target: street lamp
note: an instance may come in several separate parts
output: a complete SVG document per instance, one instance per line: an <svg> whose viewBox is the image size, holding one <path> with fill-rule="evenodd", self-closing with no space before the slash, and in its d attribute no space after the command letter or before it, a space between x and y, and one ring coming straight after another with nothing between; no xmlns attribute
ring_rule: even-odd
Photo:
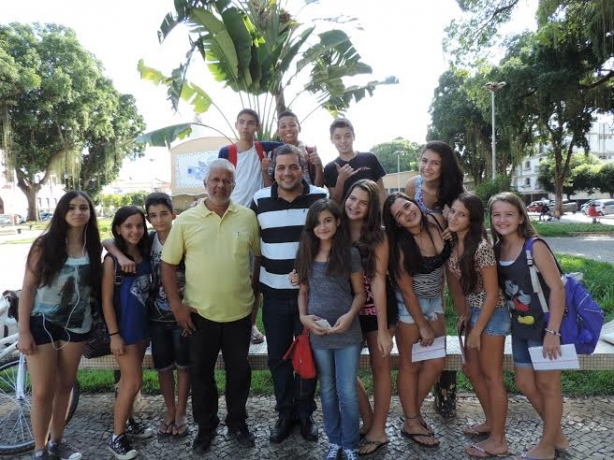
<svg viewBox="0 0 614 460"><path fill-rule="evenodd" d="M494 180L496 176L496 148L495 125L495 92L500 89L506 86L506 82L487 82L482 88L487 90L491 92L492 121L492 179Z"/></svg>
<svg viewBox="0 0 614 460"><path fill-rule="evenodd" d="M403 152L399 150L395 152L397 155L397 192L400 192L400 154Z"/></svg>

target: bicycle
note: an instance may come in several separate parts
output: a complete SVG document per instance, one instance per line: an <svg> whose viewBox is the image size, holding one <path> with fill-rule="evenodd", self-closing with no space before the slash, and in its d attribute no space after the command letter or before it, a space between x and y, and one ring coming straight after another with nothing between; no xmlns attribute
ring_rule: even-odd
<svg viewBox="0 0 614 460"><path fill-rule="evenodd" d="M25 357L16 350L18 338L17 322L8 314L12 303L15 309L19 292L5 291L0 298L0 332L2 336L0 343L0 455L13 455L33 450L35 445L30 421L31 401L31 386ZM80 389L79 382L75 380L66 417L67 424L75 413L79 401Z"/></svg>

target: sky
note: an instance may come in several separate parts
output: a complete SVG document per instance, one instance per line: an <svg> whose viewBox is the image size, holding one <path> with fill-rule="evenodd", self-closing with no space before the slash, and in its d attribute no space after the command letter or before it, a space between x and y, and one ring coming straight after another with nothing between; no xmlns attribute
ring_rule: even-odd
<svg viewBox="0 0 614 460"><path fill-rule="evenodd" d="M389 76L397 76L400 84L383 86L376 89L373 96L353 105L346 114L355 126L356 134L355 149L365 152L375 145L400 137L419 143L424 143L430 119L428 111L439 76L449 67L441 46L445 27L461 12L454 0L382 0L375 2L348 0L320 0L317 4L300 11L299 20L307 21L312 17L336 16L342 14L354 17L361 28L353 27L349 32L357 50L374 71L368 80L379 80ZM172 0L0 0L0 23L19 22L60 23L75 30L80 43L102 62L107 76L112 79L118 92L133 94L149 131L180 122L194 121L194 115L187 106L175 114L166 98L166 90L140 78L137 68L138 59L143 59L146 65L168 73L181 62L188 48L187 33L184 29L176 29L162 45L158 42L157 31L166 13L174 11ZM170 180L169 156L164 148L149 148L144 159L124 164L120 177L138 179L154 176L161 180ZM325 163L337 157L329 138L328 127L333 119L322 108L302 122L301 139L310 145L316 145ZM242 105L239 96L212 79L203 65L190 78L203 87L220 106L225 116L233 122ZM211 111L201 116L203 121L228 132L224 118ZM314 108L314 101L301 98L291 108L302 118ZM530 9L535 0L525 0L525 7ZM295 6L299 0L288 0Z"/></svg>

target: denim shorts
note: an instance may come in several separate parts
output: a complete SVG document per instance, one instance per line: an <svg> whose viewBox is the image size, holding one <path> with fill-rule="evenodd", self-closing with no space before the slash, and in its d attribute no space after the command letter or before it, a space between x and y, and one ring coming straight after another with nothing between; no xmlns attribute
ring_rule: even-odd
<svg viewBox="0 0 614 460"><path fill-rule="evenodd" d="M495 309L483 331L484 334L494 336L505 336L510 333L511 325L511 317L508 308L505 307L495 308ZM477 322L481 309L476 307L471 307L470 309L471 317L469 323L470 327L474 327Z"/></svg>
<svg viewBox="0 0 614 460"><path fill-rule="evenodd" d="M59 341L70 342L83 342L89 339L89 333L80 334L69 331L63 327L51 322L41 315L38 315L30 317L30 331L36 344L38 345L42 345Z"/></svg>
<svg viewBox="0 0 614 460"><path fill-rule="evenodd" d="M532 362L531 357L529 352L529 348L534 347L538 347L543 346L543 340L535 340L518 338L512 334L512 353L513 357L514 365L518 367L532 368Z"/></svg>
<svg viewBox="0 0 614 460"><path fill-rule="evenodd" d="M423 313L427 321L432 321L436 320L438 314L442 315L444 313L441 296L429 299L430 298L418 298L422 313ZM403 302L399 302L398 306L399 316L399 321L408 324L415 324L414 318L412 318Z"/></svg>
<svg viewBox="0 0 614 460"><path fill-rule="evenodd" d="M175 322L161 322L151 321L150 328L152 355L155 369L161 371L173 368L183 369L188 368L190 363L189 348L189 338L182 335L183 331Z"/></svg>

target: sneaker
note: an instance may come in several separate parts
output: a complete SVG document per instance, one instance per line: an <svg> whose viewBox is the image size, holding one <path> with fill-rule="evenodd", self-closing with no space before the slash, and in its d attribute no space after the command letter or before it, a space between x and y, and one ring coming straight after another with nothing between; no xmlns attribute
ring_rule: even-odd
<svg viewBox="0 0 614 460"><path fill-rule="evenodd" d="M48 451L50 456L56 458L60 460L78 460L82 458L82 454L75 448L70 444L62 440L56 443L49 442L48 447Z"/></svg>
<svg viewBox="0 0 614 460"><path fill-rule="evenodd" d="M135 438L142 439L148 438L154 435L154 430L148 427L137 421L132 417L130 417L127 422L126 427L126 433L127 435Z"/></svg>
<svg viewBox="0 0 614 460"><path fill-rule="evenodd" d="M341 457L342 447L336 444L330 444L328 449L325 455L323 460L339 460Z"/></svg>
<svg viewBox="0 0 614 460"><path fill-rule="evenodd" d="M359 460L359 455L358 450L354 449L343 449L343 451L345 455L346 460Z"/></svg>
<svg viewBox="0 0 614 460"><path fill-rule="evenodd" d="M46 448L32 453L30 458L36 460L50 460L51 458Z"/></svg>
<svg viewBox="0 0 614 460"><path fill-rule="evenodd" d="M123 460L129 460L135 458L137 455L137 450L133 448L125 434L121 434L114 439L112 435L109 443L107 447L110 452L114 455L116 459Z"/></svg>

